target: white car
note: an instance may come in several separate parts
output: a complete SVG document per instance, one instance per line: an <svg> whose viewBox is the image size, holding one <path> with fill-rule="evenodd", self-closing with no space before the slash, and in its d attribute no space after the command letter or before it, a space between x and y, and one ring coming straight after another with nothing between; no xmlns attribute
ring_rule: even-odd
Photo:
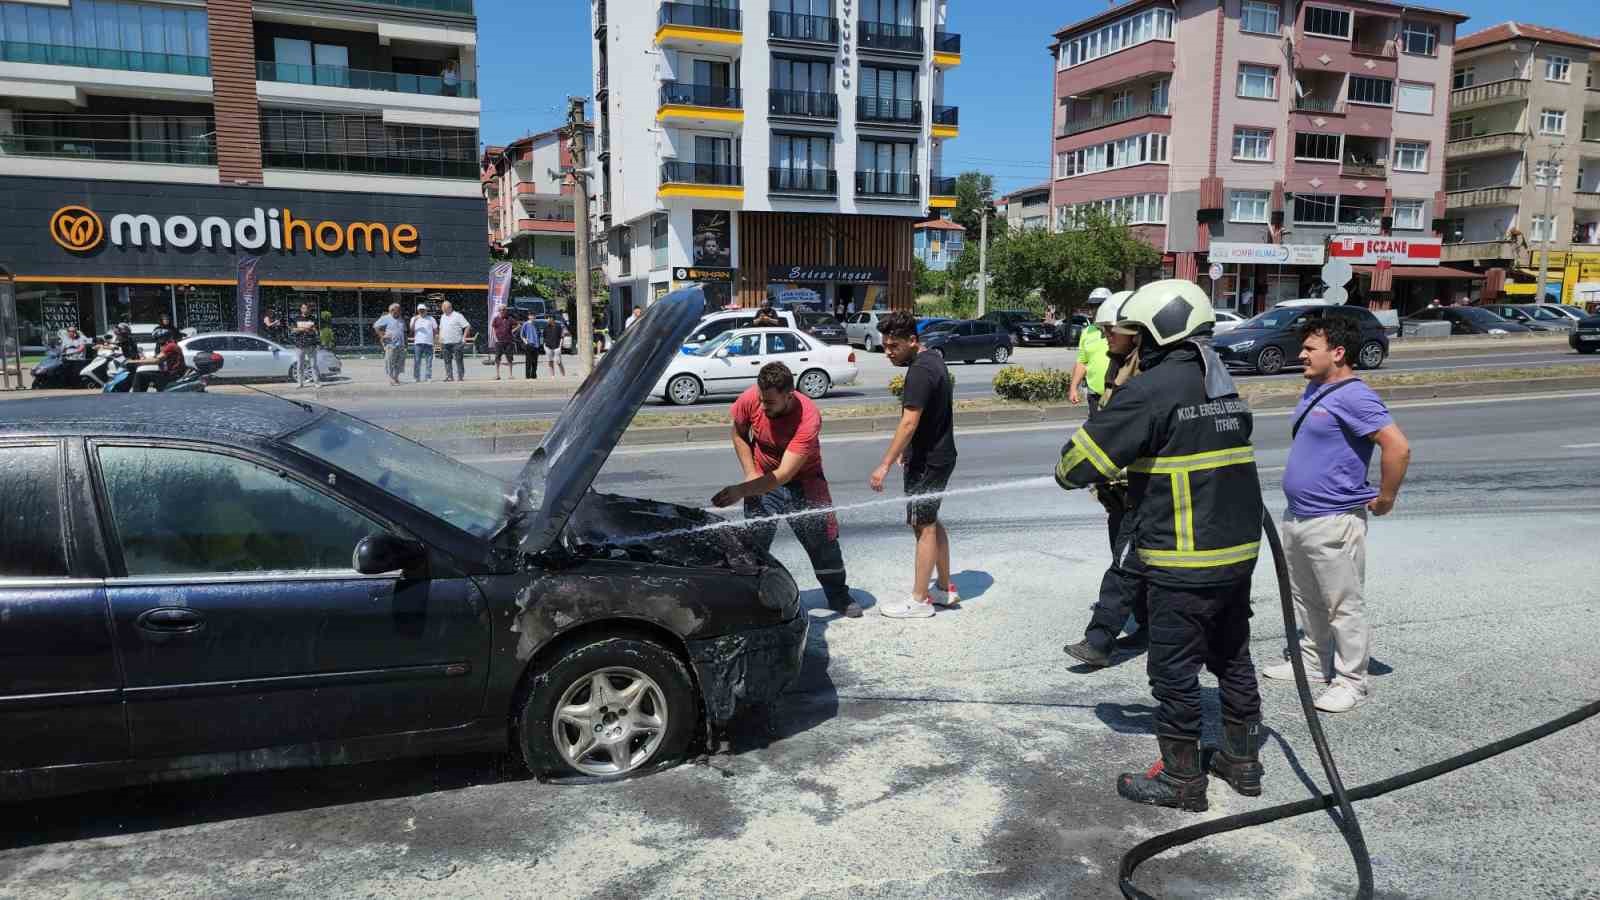
<svg viewBox="0 0 1600 900"><path fill-rule="evenodd" d="M796 389L813 399L822 398L833 386L853 384L860 375L854 352L847 347L829 345L793 330L778 328L728 330L693 351L678 354L651 392L676 405L691 405L707 394L738 394L755 384L761 367L772 362L782 362L795 374Z"/></svg>
<svg viewBox="0 0 1600 900"><path fill-rule="evenodd" d="M1215 310L1215 319L1214 334L1220 334L1225 333L1239 326L1246 319L1231 311L1225 310Z"/></svg>
<svg viewBox="0 0 1600 900"><path fill-rule="evenodd" d="M297 379L298 353L295 348L284 346L258 336L242 333L206 333L179 342L186 364L192 367L197 352L217 352L223 357L223 367L215 377L219 380ZM320 346L317 350L318 368L323 377L340 374L342 366L338 356Z"/></svg>
<svg viewBox="0 0 1600 900"><path fill-rule="evenodd" d="M742 308L711 313L705 316L684 344L685 349L693 350L731 330L750 327L759 310L752 308ZM776 315L783 324L790 328L799 329L799 324L792 310L775 310Z"/></svg>
<svg viewBox="0 0 1600 900"><path fill-rule="evenodd" d="M862 347L869 351L882 351L882 341L878 326L881 318L889 314L889 310L874 310L850 314L845 319L845 326L849 345Z"/></svg>

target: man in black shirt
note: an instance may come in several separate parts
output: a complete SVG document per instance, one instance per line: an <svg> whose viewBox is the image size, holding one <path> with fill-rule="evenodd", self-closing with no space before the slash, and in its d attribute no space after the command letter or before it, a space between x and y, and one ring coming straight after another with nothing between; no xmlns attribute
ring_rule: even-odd
<svg viewBox="0 0 1600 900"><path fill-rule="evenodd" d="M921 348L914 318L906 312L894 312L879 322L884 352L896 366L907 368L902 394L903 415L881 465L871 474L870 487L881 493L887 475L897 460L904 466L904 491L911 499L906 518L916 537L915 572L911 593L901 601L887 601L881 608L882 615L895 618L925 618L934 615L934 606L954 608L961 600L950 578L950 556L948 534L938 518L941 499L955 467L957 455L953 434L952 384L941 353ZM929 581L936 570L938 580L930 590Z"/></svg>

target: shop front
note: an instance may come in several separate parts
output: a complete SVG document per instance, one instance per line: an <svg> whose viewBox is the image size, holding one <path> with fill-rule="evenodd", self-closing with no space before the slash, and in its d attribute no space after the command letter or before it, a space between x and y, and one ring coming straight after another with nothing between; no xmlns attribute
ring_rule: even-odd
<svg viewBox="0 0 1600 900"><path fill-rule="evenodd" d="M887 307L888 273L882 269L828 266L778 265L769 267L767 275L767 298L777 306L790 307L803 307L818 311L827 311L838 317L861 311Z"/></svg>
<svg viewBox="0 0 1600 900"><path fill-rule="evenodd" d="M1249 317L1285 301L1308 296L1320 279L1320 269L1325 261L1325 248L1321 245L1237 243L1219 241L1211 243L1207 256L1207 269L1202 272L1203 283L1209 283L1214 307ZM1209 277L1213 272L1220 276L1214 279Z"/></svg>
<svg viewBox="0 0 1600 900"><path fill-rule="evenodd" d="M1328 240L1329 257L1351 264L1354 275L1351 296L1365 300L1373 309L1393 309L1403 317L1431 304L1465 303L1474 300L1485 276L1479 273L1442 264L1442 239L1435 237L1412 238L1380 235L1338 234Z"/></svg>
<svg viewBox="0 0 1600 900"><path fill-rule="evenodd" d="M262 313L286 314L306 302L316 313L329 312L339 346L362 346L372 343L371 323L394 301L410 310L424 295L441 293L476 323L485 319L487 266L480 200L456 198L48 178L0 177L0 193L11 199L7 215L0 222L0 245L16 263L16 289L23 345L37 347L70 324L92 334L105 333L116 323L153 324L165 313L180 327L197 331L260 330ZM237 285L253 259L261 309L248 315L239 309Z"/></svg>
<svg viewBox="0 0 1600 900"><path fill-rule="evenodd" d="M913 267L914 218L812 213L740 212L739 263L735 281L738 306L754 306L766 302L788 306L798 305L836 313L874 309L910 310L915 278Z"/></svg>

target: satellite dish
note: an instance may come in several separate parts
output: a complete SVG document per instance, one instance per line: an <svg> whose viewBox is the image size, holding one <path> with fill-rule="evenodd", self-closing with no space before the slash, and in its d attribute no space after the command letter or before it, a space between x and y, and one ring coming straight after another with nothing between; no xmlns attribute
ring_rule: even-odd
<svg viewBox="0 0 1600 900"><path fill-rule="evenodd" d="M1344 304L1348 299L1348 291L1342 286L1334 286L1324 290L1321 299L1326 303L1333 305Z"/></svg>
<svg viewBox="0 0 1600 900"><path fill-rule="evenodd" d="M1343 259L1334 258L1327 261L1321 269L1321 278L1330 288L1343 286L1349 283L1354 274L1351 265Z"/></svg>

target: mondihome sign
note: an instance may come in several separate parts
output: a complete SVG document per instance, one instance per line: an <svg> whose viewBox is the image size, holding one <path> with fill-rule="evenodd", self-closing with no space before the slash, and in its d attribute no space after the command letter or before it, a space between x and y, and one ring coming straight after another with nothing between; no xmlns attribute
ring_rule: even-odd
<svg viewBox="0 0 1600 900"><path fill-rule="evenodd" d="M119 212L111 215L108 225L99 213L83 205L66 205L56 210L47 222L51 238L61 247L73 253L91 253L106 244L117 247L217 248L256 251L347 253L397 253L410 256L418 253L419 233L415 225L403 223L317 221L298 218L288 209L254 207L249 214L236 220L214 215L196 219L186 215L172 215L162 218L146 213Z"/></svg>
<svg viewBox="0 0 1600 900"><path fill-rule="evenodd" d="M831 282L858 283L886 283L888 279L886 270L879 268L859 268L836 266L773 266L768 269L768 280L776 282Z"/></svg>

